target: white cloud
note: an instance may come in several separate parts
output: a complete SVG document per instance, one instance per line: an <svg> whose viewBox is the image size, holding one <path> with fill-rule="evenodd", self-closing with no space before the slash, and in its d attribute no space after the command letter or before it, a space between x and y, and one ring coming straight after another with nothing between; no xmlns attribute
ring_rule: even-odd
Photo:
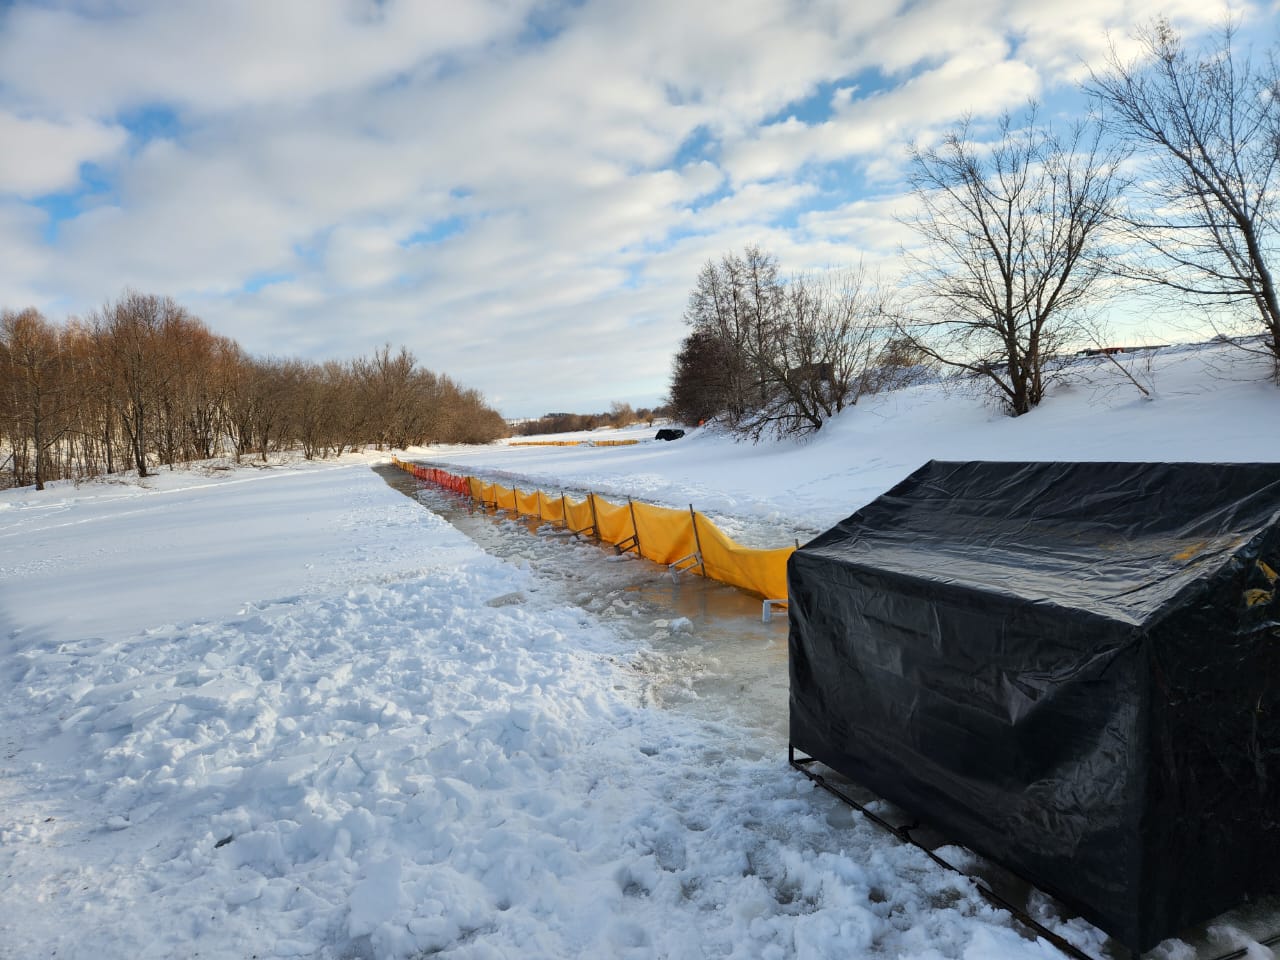
<svg viewBox="0 0 1280 960"><path fill-rule="evenodd" d="M49 273L51 257L41 238L47 220L41 211L21 203L0 201L0 309L20 309L29 306L48 307L53 305L52 300L40 287L38 279Z"/></svg>
<svg viewBox="0 0 1280 960"><path fill-rule="evenodd" d="M72 188L79 184L81 164L105 159L120 149L128 139L122 127L81 118L63 122L39 117L21 117L0 108L0 195L7 193L25 197L35 197Z"/></svg>
<svg viewBox="0 0 1280 960"><path fill-rule="evenodd" d="M687 215L683 222L689 229L704 233L717 232L732 226L767 222L776 216L795 209L815 197L818 191L814 185L801 183L783 184L748 183L722 199Z"/></svg>
<svg viewBox="0 0 1280 960"><path fill-rule="evenodd" d="M95 302L126 284L180 295L187 291L236 289L253 274L285 268L293 258L291 246L307 237L305 217L301 223L289 208L264 188L232 153L199 155L165 140L150 144L121 172L117 187L118 201L90 211L61 225L58 249L64 259L61 276L67 290Z"/></svg>
<svg viewBox="0 0 1280 960"><path fill-rule="evenodd" d="M988 115L1019 106L1038 92L1040 82L1035 70L1025 63L1007 60L989 63L966 56L956 57L893 88L859 99L843 98L832 120L807 125L793 119L761 128L754 137L726 147L724 165L738 184L780 177L812 162L850 161L882 172L886 163L888 176L904 167L903 143L934 126L956 124L965 114Z"/></svg>
<svg viewBox="0 0 1280 960"><path fill-rule="evenodd" d="M914 231L900 222L917 210L918 204L914 197L909 195L859 200L833 209L809 213L802 218L801 225L808 234L816 239L849 244L881 260L892 261L900 247L910 246L915 237Z"/></svg>
<svg viewBox="0 0 1280 960"><path fill-rule="evenodd" d="M383 226L344 225L335 228L329 235L324 254L325 274L334 286L351 290L378 288L394 281L404 269L404 249L393 234Z"/></svg>
<svg viewBox="0 0 1280 960"><path fill-rule="evenodd" d="M1219 26L1233 5L1209 0L1170 0L1159 5L1117 4L1112 0L1046 0L1030 8L1017 3L1010 4L1008 21L1016 35L1022 38L1019 54L1049 78L1074 83L1086 80L1090 66L1100 67L1112 44L1123 58L1139 53L1132 36L1134 28L1150 23L1157 16L1166 17L1184 32L1196 33Z"/></svg>
<svg viewBox="0 0 1280 960"><path fill-rule="evenodd" d="M465 3L423 2L354 3L343 0L224 0L212 6L199 0L172 0L159 4L135 0L109 6L109 13L24 5L8 10L0 34L0 85L9 87L21 102L105 114L121 108L160 100L196 110L224 110L265 103L300 102L389 79L446 55L461 55L519 27L524 5L506 0L469 0Z"/></svg>

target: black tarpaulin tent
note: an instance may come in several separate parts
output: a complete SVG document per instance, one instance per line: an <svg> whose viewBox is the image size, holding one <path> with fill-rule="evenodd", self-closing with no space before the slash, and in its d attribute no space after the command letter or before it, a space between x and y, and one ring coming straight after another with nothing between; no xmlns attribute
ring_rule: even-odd
<svg viewBox="0 0 1280 960"><path fill-rule="evenodd" d="M790 562L790 744L1055 895L1130 948L1141 950L1278 885L1280 855L1280 464L933 462L792 555Z"/></svg>

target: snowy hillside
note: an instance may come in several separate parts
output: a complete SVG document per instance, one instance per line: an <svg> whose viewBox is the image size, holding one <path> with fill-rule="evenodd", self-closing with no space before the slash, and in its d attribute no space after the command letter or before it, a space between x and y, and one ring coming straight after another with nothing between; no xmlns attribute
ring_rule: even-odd
<svg viewBox="0 0 1280 960"><path fill-rule="evenodd" d="M628 447L523 447L498 444L473 448L427 448L413 453L463 472L491 470L550 484L566 483L607 494L628 495L676 505L691 503L705 511L776 522L782 535L791 526L802 534L826 529L930 459L1232 461L1280 461L1280 391L1266 378L1267 366L1228 348L1183 347L1116 357L1153 396L1148 399L1104 356L1079 360L1071 381L1055 388L1045 405L1016 420L1002 415L972 386L945 387L933 384L870 398L829 423L810 439L754 445L702 428L675 442L649 442L657 431L646 427L568 436L588 438L643 438L646 442Z"/></svg>
<svg viewBox="0 0 1280 960"><path fill-rule="evenodd" d="M406 498L370 468L390 457L372 453L332 463L193 468L147 479L0 492L0 958L156 958L673 957L892 957L1009 960L1061 956L984 902L971 886L849 812L785 765L785 625L766 629L699 584L672 585L663 571L509 521L467 516L442 495ZM802 537L843 517L929 458L1280 460L1280 391L1220 351L1171 352L1136 370L1155 390L1148 401L1102 360L1032 415L1009 421L968 393L926 386L863 403L808 442L746 446L704 429L682 439L615 447L438 448L408 453L465 472L496 472L551 488L586 488L712 511L758 539ZM1118 956L1101 933L1036 895L1031 910L1096 957ZM1248 918L1230 917L1206 942L1243 943ZM1188 960L1193 948L1171 941L1153 955Z"/></svg>

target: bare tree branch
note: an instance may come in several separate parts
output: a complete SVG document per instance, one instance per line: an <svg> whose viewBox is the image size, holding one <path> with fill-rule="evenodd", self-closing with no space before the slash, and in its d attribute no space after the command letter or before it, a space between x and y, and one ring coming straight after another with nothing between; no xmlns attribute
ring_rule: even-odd
<svg viewBox="0 0 1280 960"><path fill-rule="evenodd" d="M693 328L676 358L670 398L678 416L695 422L718 417L740 435L757 441L768 432L778 436L812 432L864 395L893 381L881 368L905 354L885 353L888 325L883 291L859 270L780 279L776 258L750 246L741 257L732 253L706 265L700 273L684 319Z"/></svg>
<svg viewBox="0 0 1280 960"><path fill-rule="evenodd" d="M1141 255L1119 265L1118 273L1176 293L1191 302L1224 310L1232 331L1262 332L1266 351L1280 365L1280 299L1272 266L1280 250L1280 73L1274 48L1260 66L1235 54L1235 26L1225 24L1214 47L1189 52L1166 20L1158 20L1137 35L1143 49L1139 58L1124 61L1113 48L1104 71L1092 73L1086 89L1104 109L1107 127L1118 136L1143 149L1147 158L1146 176L1124 221Z"/></svg>
<svg viewBox="0 0 1280 960"><path fill-rule="evenodd" d="M905 251L919 293L911 316L899 321L899 330L920 351L946 365L985 378L1015 417L1039 404L1055 371L1049 360L1072 339L1076 324L1105 271L1100 247L1124 181L1118 172L1126 152L1102 144L1100 131L1078 123L1062 138L1040 123L1033 103L1016 124L1012 114L1001 117L994 143L979 143L968 120L934 149L911 148L911 183L920 211L904 221L923 241L921 250Z"/></svg>

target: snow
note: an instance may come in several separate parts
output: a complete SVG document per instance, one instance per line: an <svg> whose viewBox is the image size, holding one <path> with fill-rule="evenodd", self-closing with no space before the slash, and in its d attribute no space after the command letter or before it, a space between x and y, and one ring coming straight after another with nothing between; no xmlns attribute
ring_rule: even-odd
<svg viewBox="0 0 1280 960"><path fill-rule="evenodd" d="M548 577L538 559L499 559L443 518L391 489L369 466L388 457L370 452L333 463L221 464L130 480L0 492L0 958L74 958L459 957L894 957L1011 960L1060 956L982 901L971 884L890 838L788 769L777 725L732 712L689 708L653 695L653 671L731 669L697 655L709 627L683 608L630 630L636 603L618 584L646 576L639 561L600 565L593 547L536 537L586 571L576 586ZM1101 367L1024 419L1002 419L974 395L929 386L863 403L808 442L744 446L704 428L679 441L622 447L444 448L411 452L454 468L699 506L766 540L838 520L930 457L1280 460L1280 394L1271 384L1221 374L1224 358L1202 352L1171 353L1155 366L1156 400L1145 401ZM1095 955L1107 954L1105 936L1041 899L1036 914ZM534 539L519 526L477 519L498 537ZM1165 957L1189 956L1187 945L1170 943Z"/></svg>
<svg viewBox="0 0 1280 960"><path fill-rule="evenodd" d="M972 460L1274 461L1280 459L1280 431L1276 431L1277 392L1264 364L1228 348L1182 349L1116 356L1156 397L1148 401L1104 356L1080 360L1072 382L1056 389L1048 402L1017 420L1003 416L977 388L931 384L869 398L807 439L752 445L710 428L692 429L678 441L654 441L657 426L592 432L592 438L643 439L639 445L616 447L522 447L498 444L483 447L425 448L412 451L413 457L462 472L483 473L556 488L560 485L680 506L690 503L708 514L727 517L726 528L748 517L775 528L773 547L825 530L931 459Z"/></svg>

